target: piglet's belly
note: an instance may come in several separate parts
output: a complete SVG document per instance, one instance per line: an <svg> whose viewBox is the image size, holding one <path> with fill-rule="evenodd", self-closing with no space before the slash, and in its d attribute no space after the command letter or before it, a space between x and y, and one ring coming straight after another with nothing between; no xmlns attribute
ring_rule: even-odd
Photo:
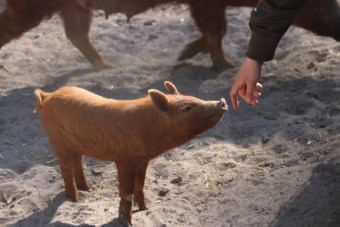
<svg viewBox="0 0 340 227"><path fill-rule="evenodd" d="M145 158L150 156L149 152L145 151L145 145L141 144L140 141L135 141L132 139L127 138L125 139L121 139L113 138L108 135L104 136L103 135L99 135L95 132L85 136L85 135L73 133L66 133L64 129L62 133L58 133L58 136L53 134L49 136L51 144L56 144L58 148L55 153L62 152L75 152L101 160L113 161L126 158Z"/></svg>

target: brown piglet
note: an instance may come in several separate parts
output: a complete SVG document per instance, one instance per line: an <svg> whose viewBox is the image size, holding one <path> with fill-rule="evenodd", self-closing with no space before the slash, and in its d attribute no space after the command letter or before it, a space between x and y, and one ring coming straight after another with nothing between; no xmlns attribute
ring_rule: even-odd
<svg viewBox="0 0 340 227"><path fill-rule="evenodd" d="M77 189L82 190L90 189L85 178L82 165L83 155L87 155L100 160L107 160L115 162L118 172L120 200L119 209L119 220L126 225L131 225L132 199L141 211L147 209L145 203L143 189L146 172L149 161L170 149L184 144L197 135L213 127L221 118L227 109L227 105L224 99L217 101L206 101L190 96L181 95L173 83L166 81L164 84L169 94L167 94L155 89L150 89L147 96L131 100L119 100L105 98L78 87L63 87L51 93L36 89L34 93L37 101L35 112L39 113L41 122L48 136L49 141L58 159L67 194L73 201L78 201Z"/></svg>

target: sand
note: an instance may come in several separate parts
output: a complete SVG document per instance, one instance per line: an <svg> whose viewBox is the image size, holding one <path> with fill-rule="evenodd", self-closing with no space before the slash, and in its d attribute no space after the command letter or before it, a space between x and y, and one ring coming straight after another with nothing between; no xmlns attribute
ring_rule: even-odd
<svg viewBox="0 0 340 227"><path fill-rule="evenodd" d="M299 28L291 27L282 40L277 50L275 59L264 66L262 81L264 85L263 96L258 106L252 107L242 103L237 113L230 109L217 126L186 144L170 151L152 161L148 169L145 189L149 210L133 213L133 224L139 227L192 226L196 227L313 226L340 226L340 85L340 44L330 38L320 37ZM226 11L229 20L228 32L223 41L226 56L233 62L234 67L221 72L212 71L210 57L203 54L184 62L177 62L176 58L187 43L199 35L188 12L188 8L183 5L159 7L136 16L128 24L124 15L116 14L105 20L102 12L96 12L91 32L91 39L102 55L119 66L114 69L97 72L93 70L83 57L66 39L58 16L54 16L20 38L3 47L0 52L0 226L27 227L54 226L121 226L117 220L118 205L117 172L113 163L86 159L86 174L92 188L91 192L81 192L79 202L73 203L66 197L58 165L37 117L32 111L36 107L32 92L37 87L50 91L65 85L80 86L107 97L118 98L133 98L146 95L149 88L165 89L161 86L166 79L174 82L183 94L192 95L205 99L216 99L227 97L234 77L244 57L250 33L248 28L249 8L231 8Z"/></svg>

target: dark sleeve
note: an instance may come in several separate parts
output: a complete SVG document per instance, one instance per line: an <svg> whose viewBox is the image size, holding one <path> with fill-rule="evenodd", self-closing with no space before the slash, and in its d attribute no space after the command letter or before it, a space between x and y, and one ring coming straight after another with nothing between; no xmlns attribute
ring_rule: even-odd
<svg viewBox="0 0 340 227"><path fill-rule="evenodd" d="M249 44L247 52L247 56L252 59L260 61L267 61L272 60L277 46L280 40L283 35L287 30L295 17L304 4L306 0L263 0L259 2L257 7L253 9L250 19L249 25L251 29L252 33Z"/></svg>

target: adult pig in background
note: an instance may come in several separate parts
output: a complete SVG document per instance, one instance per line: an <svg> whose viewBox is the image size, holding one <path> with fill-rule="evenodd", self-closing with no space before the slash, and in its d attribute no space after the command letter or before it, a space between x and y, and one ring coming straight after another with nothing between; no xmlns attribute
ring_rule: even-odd
<svg viewBox="0 0 340 227"><path fill-rule="evenodd" d="M206 101L190 96L181 95L173 84L165 81L165 86L170 94L166 94L154 89L149 90L149 96L132 100L123 100L107 99L80 88L74 87L63 87L51 93L44 92L39 89L35 91L37 102L36 110L39 114L43 126L58 159L67 194L74 202L78 200L77 188L81 190L89 190L82 167L83 154L97 159L114 161L117 167L120 193L119 218L124 224L131 224L132 197L141 211L146 209L143 190L146 171L149 161L170 149L179 146L212 127L220 120L227 108L225 100L215 101Z"/></svg>
<svg viewBox="0 0 340 227"><path fill-rule="evenodd" d="M92 10L88 9L81 5L75 0L5 0L5 9L0 14L0 48L12 40L18 38L26 32L39 25L42 20L50 17L57 12L62 18L65 31L67 37L72 43L87 59L96 69L111 68L115 66L103 59L92 45L89 39L89 32L92 19Z"/></svg>
<svg viewBox="0 0 340 227"><path fill-rule="evenodd" d="M19 37L25 32L36 26L44 19L58 12L64 21L64 26L66 35L73 45L78 48L91 64L98 69L114 67L114 65L103 59L92 45L89 39L89 31L93 15L91 9L103 9L107 14L114 13L123 13L130 17L157 5L171 2L184 3L188 4L193 18L202 34L200 38L187 45L179 57L179 60L190 58L201 52L206 52L210 53L214 68L217 69L225 68L231 65L225 58L222 46L222 40L226 30L226 25L225 10L227 6L232 6L236 7L245 6L255 6L258 0L214 0L210 1L206 0L6 0L5 8L0 14L0 48L11 40ZM307 0L305 5L296 19L294 23L298 26L305 28L320 35L332 37L340 41L340 11L339 6L336 0Z"/></svg>
<svg viewBox="0 0 340 227"><path fill-rule="evenodd" d="M214 0L210 1L204 0L177 0L176 2L189 4L191 14L197 26L202 34L200 38L187 45L179 57L179 60L190 58L201 52L209 52L215 69L227 68L231 65L225 58L222 45L222 39L226 32L226 25L225 10L227 6L256 6L258 0ZM305 5L294 22L295 25L305 28L317 34L325 36L330 36L339 41L340 39L340 9L336 0L307 0ZM128 18L133 16L161 3L175 2L172 0L77 0L82 4L94 9L100 9L105 11L107 15L113 13L122 13L126 14Z"/></svg>

